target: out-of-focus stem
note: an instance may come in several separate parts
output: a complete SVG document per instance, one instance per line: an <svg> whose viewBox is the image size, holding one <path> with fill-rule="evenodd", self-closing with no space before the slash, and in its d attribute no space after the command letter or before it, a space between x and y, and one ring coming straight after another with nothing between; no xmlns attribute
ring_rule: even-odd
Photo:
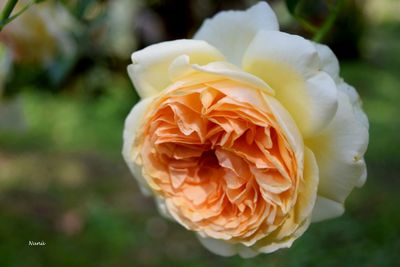
<svg viewBox="0 0 400 267"><path fill-rule="evenodd" d="M8 0L5 5L1 13L0 22L1 22L0 26L0 30L2 29L5 23L5 22L9 17L12 12L18 1L19 0Z"/></svg>
<svg viewBox="0 0 400 267"><path fill-rule="evenodd" d="M4 26L6 25L15 19L19 16L35 3L41 2L45 0L40 1L40 0L31 1L31 2L27 4L17 12L15 13L14 11L14 15L10 16L14 8L18 1L19 0L9 0L6 4L2 12L1 11L0 24L0 33Z"/></svg>
<svg viewBox="0 0 400 267"><path fill-rule="evenodd" d="M325 21L320 29L315 33L313 37L313 41L318 42L318 43L322 41L330 30L331 30L344 3L344 0L338 0L337 4L335 5L333 9L330 13L328 17Z"/></svg>

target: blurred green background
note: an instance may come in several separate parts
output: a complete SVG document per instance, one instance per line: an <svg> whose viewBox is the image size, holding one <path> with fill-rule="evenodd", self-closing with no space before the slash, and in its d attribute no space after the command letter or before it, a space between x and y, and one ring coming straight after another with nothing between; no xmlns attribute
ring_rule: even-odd
<svg viewBox="0 0 400 267"><path fill-rule="evenodd" d="M342 217L312 225L309 230L288 249L250 259L217 257L203 249L193 234L177 224L161 218L152 200L142 195L121 157L123 121L138 98L126 72L131 52L155 42L192 36L204 18L212 15L222 9L244 9L256 1L171 1L143 0L89 1L53 1L52 12L59 12L61 6L68 14L58 30L52 48L45 48L42 56L38 57L43 43L43 24L31 29L26 25L15 26L27 13L6 26L1 35L0 98L0 266L59 266L267 266L400 266L400 159L399 155L400 47L400 1L394 0L347 1L334 27L324 41L332 47L341 60L341 77L358 89L370 121L370 143L366 157L368 168L368 180L363 188L354 190L346 202L346 212ZM283 1L269 1L277 12L283 29L309 37L310 33L290 17ZM328 14L324 1L311 1L303 12L307 19L318 26ZM46 242L46 246L28 246L28 240ZM58 13L54 13L46 23L54 23ZM32 8L44 8L49 0ZM21 28L29 31L25 40ZM17 37L11 37L10 31L18 32ZM27 52L37 55L29 60ZM24 49L24 43L34 49ZM11 38L23 39L19 43Z"/></svg>

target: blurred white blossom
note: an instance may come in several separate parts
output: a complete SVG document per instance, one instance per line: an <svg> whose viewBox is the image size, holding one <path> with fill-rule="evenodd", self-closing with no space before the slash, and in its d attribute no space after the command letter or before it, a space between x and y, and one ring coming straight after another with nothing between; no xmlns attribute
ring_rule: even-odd
<svg viewBox="0 0 400 267"><path fill-rule="evenodd" d="M137 46L136 40L134 36L135 25L134 21L139 8L141 5L141 1L121 0L112 0L110 4L107 15L107 45L110 52L118 57L123 58L128 54L135 50Z"/></svg>
<svg viewBox="0 0 400 267"><path fill-rule="evenodd" d="M19 63L27 63L40 64L44 66L51 64L57 55L62 55L68 57L74 55L77 47L71 33L79 28L79 25L63 6L59 3L54 1L45 1L31 6L17 18L5 26L0 33L0 40L8 46L11 52L12 60ZM29 1L19 1L15 9L14 13L24 7ZM5 0L0 0L1 6L4 6Z"/></svg>

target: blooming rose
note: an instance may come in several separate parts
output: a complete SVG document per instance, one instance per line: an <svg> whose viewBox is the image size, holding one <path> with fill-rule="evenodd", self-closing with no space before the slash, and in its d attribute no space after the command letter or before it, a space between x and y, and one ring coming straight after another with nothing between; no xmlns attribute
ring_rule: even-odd
<svg viewBox="0 0 400 267"><path fill-rule="evenodd" d="M328 47L314 43L298 36L280 32L274 13L264 1L243 12L235 11L222 12L205 22L192 40L178 40L156 44L134 53L128 71L142 100L132 110L125 122L123 156L144 191L154 196L163 215L172 218L188 229L196 231L202 244L213 252L225 256L239 254L246 258L261 252L268 253L291 245L308 227L310 223L338 216L344 212L344 201L354 187L363 185L366 178L366 166L363 158L368 142L368 120L361 109L358 93L339 77L339 68L337 59Z"/></svg>
<svg viewBox="0 0 400 267"><path fill-rule="evenodd" d="M73 55L76 49L76 45L72 37L68 31L78 26L76 22L64 7L60 4L52 1L48 2L45 2L36 4L30 7L18 17L4 27L0 33L0 41L3 42L10 48L13 60L22 63L37 63L45 65L52 63L55 56L58 53L69 56ZM19 1L16 7L17 11L24 7L30 1ZM6 2L5 0L0 0L0 5L4 6Z"/></svg>

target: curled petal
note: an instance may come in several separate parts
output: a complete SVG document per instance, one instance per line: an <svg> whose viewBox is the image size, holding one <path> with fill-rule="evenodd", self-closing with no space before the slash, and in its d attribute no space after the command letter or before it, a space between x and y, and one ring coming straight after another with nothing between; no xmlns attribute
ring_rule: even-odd
<svg viewBox="0 0 400 267"><path fill-rule="evenodd" d="M306 137L317 134L332 120L337 108L337 89L335 83L327 73L319 70L320 64L318 54L314 45L309 41L301 37L280 32L270 31L260 31L250 45L244 56L243 63L243 68L247 71L261 78L270 85L275 92L275 96L289 112L294 119L303 136Z"/></svg>
<svg viewBox="0 0 400 267"><path fill-rule="evenodd" d="M171 62L181 55L188 55L192 63L201 64L206 64L210 62L224 60L224 58L217 49L203 41L197 40L175 40L152 45L142 50L136 52L132 54L132 64L128 66L128 73L137 91L141 98L152 96L157 94L166 88L171 84L168 74L168 70Z"/></svg>
<svg viewBox="0 0 400 267"><path fill-rule="evenodd" d="M362 123L367 130L369 129L369 122L367 117L365 113L362 109L362 102L357 92L353 87L346 83L342 81L338 84L338 89L343 92L348 96L353 108L354 113L357 118L358 121Z"/></svg>
<svg viewBox="0 0 400 267"><path fill-rule="evenodd" d="M339 64L338 60L332 51L328 46L322 44L314 43L314 45L317 51L318 55L320 59L320 69L329 74L336 83L340 82L339 73Z"/></svg>
<svg viewBox="0 0 400 267"><path fill-rule="evenodd" d="M266 2L261 2L244 11L229 11L221 12L212 18L205 21L197 33L195 35L193 39L204 40L219 49L227 57L228 61L237 65L240 66L244 52L258 31L263 30L278 30L279 26L275 15L270 6Z"/></svg>
<svg viewBox="0 0 400 267"><path fill-rule="evenodd" d="M312 218L312 222L317 222L333 218L340 216L344 213L344 208L343 204L340 203L324 197L322 196L317 196L314 209L313 208Z"/></svg>
<svg viewBox="0 0 400 267"><path fill-rule="evenodd" d="M361 185L366 176L366 166L363 157L367 147L368 141L368 130L358 116L348 95L340 89L339 94L339 103L338 110L332 121L324 131L318 136L306 140L306 144L315 154L320 170L320 182L318 191L318 195L333 201L343 204L346 198L355 186Z"/></svg>
<svg viewBox="0 0 400 267"><path fill-rule="evenodd" d="M154 97L150 97L142 100L133 107L126 119L124 128L123 137L123 147L122 154L124 159L132 173L134 177L138 180L141 190L144 194L149 195L151 191L145 179L143 178L141 166L136 164L134 158L133 143L137 136L145 115Z"/></svg>
<svg viewBox="0 0 400 267"><path fill-rule="evenodd" d="M244 69L252 73L255 71L259 74L256 69L254 70L250 67L260 61L261 65L264 62L265 67L269 67L258 77L264 78L273 74L273 67L283 67L290 68L304 79L310 78L312 76L318 71L320 62L316 48L311 42L297 35L293 35L277 31L267 31L263 30L258 32L257 34L249 45L243 57L242 65Z"/></svg>
<svg viewBox="0 0 400 267"><path fill-rule="evenodd" d="M257 242L255 246L259 252L270 253L284 247L290 247L295 240L307 229L310 223L310 216L315 204L318 184L318 167L314 155L310 149L306 148L305 150L304 167L304 176L300 184L297 201L288 218L286 218L282 225L271 234L265 238Z"/></svg>
<svg viewBox="0 0 400 267"><path fill-rule="evenodd" d="M204 83L208 80L222 79L228 78L241 83L245 83L246 85L258 88L262 88L266 92L270 94L274 93L270 86L261 79L249 73L245 72L239 68L227 62L213 62L206 65L191 64L191 59L186 54L175 59L172 63L169 68L169 74L172 81L177 82L184 80L188 76L192 76L196 73L201 74L210 74L208 75L199 75L196 80L190 77L191 84L200 80ZM187 83L184 85L188 85Z"/></svg>
<svg viewBox="0 0 400 267"><path fill-rule="evenodd" d="M218 255L223 256L233 256L237 254L238 254L243 258L250 258L254 257L259 254L250 247L245 246L241 244L232 244L221 240L205 237L203 237L199 235L197 235L198 238L201 244L210 251Z"/></svg>

